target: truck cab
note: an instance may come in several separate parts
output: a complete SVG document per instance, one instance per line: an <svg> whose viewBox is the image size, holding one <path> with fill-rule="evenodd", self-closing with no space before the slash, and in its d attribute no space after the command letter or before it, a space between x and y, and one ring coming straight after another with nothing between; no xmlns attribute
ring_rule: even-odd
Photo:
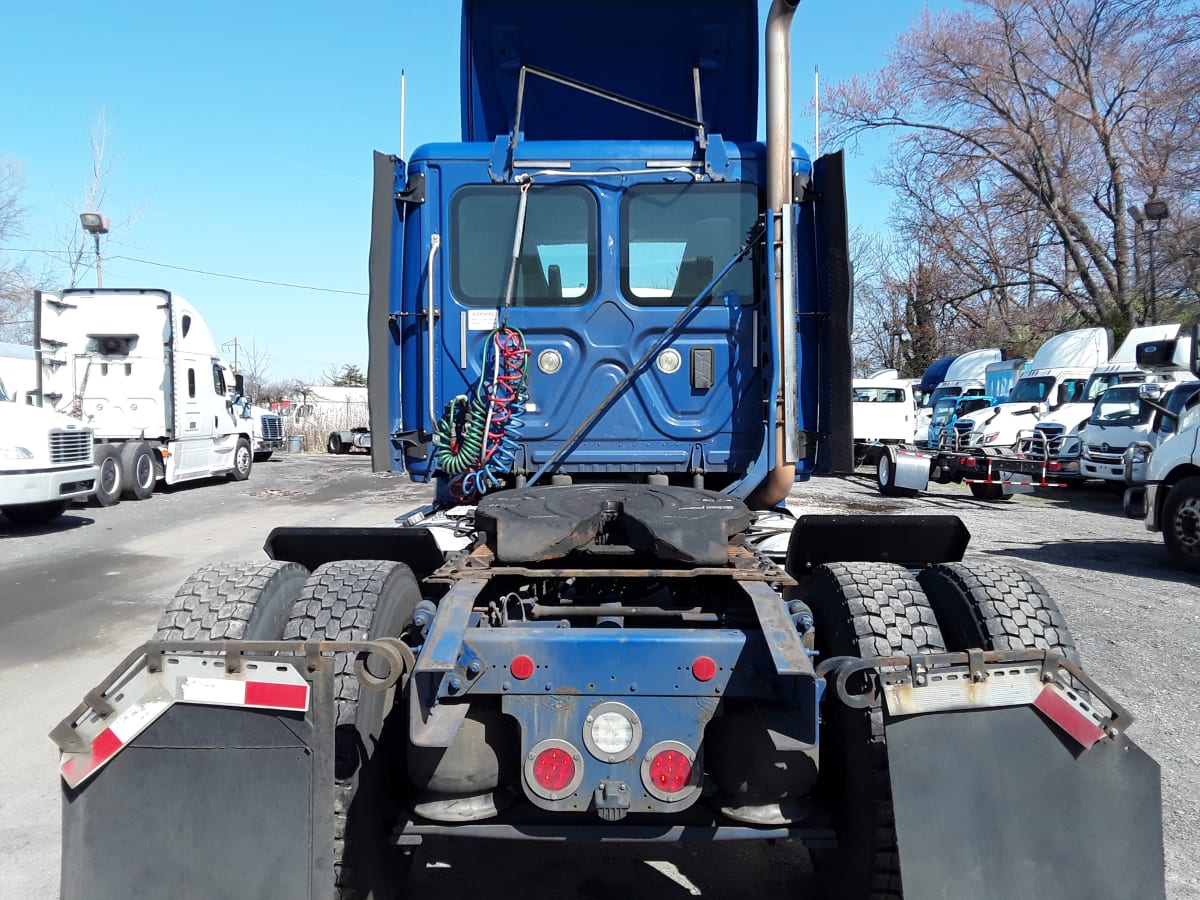
<svg viewBox="0 0 1200 900"><path fill-rule="evenodd" d="M939 448L956 449L956 426L959 420L991 407L997 402L993 396L972 394L968 396L951 396L941 398L934 407L928 431L927 443L930 448Z"/></svg>
<svg viewBox="0 0 1200 900"><path fill-rule="evenodd" d="M924 443L933 412L933 394L936 389L945 379L947 372L957 357L947 356L936 360L928 366L921 378L916 390L919 405L916 416L916 433L918 446Z"/></svg>
<svg viewBox="0 0 1200 900"><path fill-rule="evenodd" d="M82 421L93 433L97 444L95 458L102 472L96 498L105 506L122 498L147 499L159 479L170 484L227 474L237 479L248 477L252 461L251 426L235 412L230 393L235 376L198 310L183 298L167 290L118 288L35 292L35 337L41 362L39 392L44 405Z"/></svg>
<svg viewBox="0 0 1200 900"><path fill-rule="evenodd" d="M464 143L423 145L407 160L377 159L377 246L396 246L394 260L376 254L372 315L391 321L387 344L373 343L371 383L391 385L387 404L373 404L371 428L375 465L438 484L440 501L477 493L473 488L647 477L748 496L771 474L776 503L795 480L832 466L835 445L843 471L849 468L849 370L837 355L818 351L838 334L819 325L834 301L814 259L845 238L840 156L814 161L798 145L777 145L787 171L786 208L778 219L767 204L769 146L757 141L755 116L757 75L743 69L752 57L754 4L741 4L710 32L692 23L666 48L646 29L637 29L648 56L687 75L654 83L611 69L602 47L563 54L551 39L525 44L526 75L515 78L493 56L508 38L491 5L473 3L466 67L470 89L464 112ZM481 378L494 372L516 389L479 407ZM589 71L612 90L580 90L576 81L542 73ZM777 230L785 252L778 264L758 240L765 230ZM495 453L478 453L487 424L504 422ZM466 468L483 454L492 464L463 491ZM646 108L698 110L695 120L646 112ZM845 380L822 377L825 365L837 365ZM531 37L541 26L525 21L522 34ZM779 277L783 290L762 288Z"/></svg>
<svg viewBox="0 0 1200 900"><path fill-rule="evenodd" d="M1135 356L1137 347L1140 343L1174 338L1180 329L1178 324L1139 327L1130 331L1116 352L1106 363L1097 367L1088 379L1081 396L1049 411L1039 419L1032 435L1021 443L1019 449L1038 458L1046 454L1060 463L1060 477L1081 477L1082 433L1092 415L1096 402L1107 388L1120 384L1140 384L1151 377L1146 370L1138 366Z"/></svg>
<svg viewBox="0 0 1200 900"><path fill-rule="evenodd" d="M940 400L945 397L981 395L985 392L986 371L989 365L1002 361L1004 353L1000 350L994 348L971 351L958 356L948 368L944 379L929 396L927 405L931 409Z"/></svg>
<svg viewBox="0 0 1200 900"><path fill-rule="evenodd" d="M252 399L244 394L242 377L238 374L235 378L235 385L229 394L229 399L233 406L234 415L251 429L253 462L262 462L268 460L274 453L284 449L283 420L281 416L268 409L255 405Z"/></svg>
<svg viewBox="0 0 1200 900"><path fill-rule="evenodd" d="M854 437L857 459L869 459L868 445L876 444L911 444L914 440L917 405L913 380L874 377L869 379L855 379L852 384L852 402Z"/></svg>
<svg viewBox="0 0 1200 900"><path fill-rule="evenodd" d="M1200 572L1200 392L1194 392L1180 403L1174 427L1149 454L1145 466L1144 487L1136 484L1126 491L1125 510L1127 515L1143 514L1147 531L1162 532L1168 553L1175 564L1190 571ZM1200 326L1194 326L1185 352L1190 372L1200 379ZM1178 359L1183 350L1183 341L1167 341L1153 354L1158 358ZM1136 462L1136 444L1127 457L1131 465Z"/></svg>
<svg viewBox="0 0 1200 900"><path fill-rule="evenodd" d="M51 521L61 515L71 501L85 499L93 492L98 470L93 464L92 433L75 420L9 397L4 381L0 380L0 512L17 525L36 525Z"/></svg>
<svg viewBox="0 0 1200 900"><path fill-rule="evenodd" d="M1159 428L1165 423L1172 428L1172 419L1177 417L1170 409L1171 397L1196 381L1187 368L1192 339L1185 337L1176 339L1162 339L1139 344L1137 350L1141 378L1110 387L1100 395L1080 437L1082 446L1080 466L1083 476L1114 482L1127 481L1126 452L1136 446L1154 445ZM1185 398L1191 390L1183 390L1180 396Z"/></svg>

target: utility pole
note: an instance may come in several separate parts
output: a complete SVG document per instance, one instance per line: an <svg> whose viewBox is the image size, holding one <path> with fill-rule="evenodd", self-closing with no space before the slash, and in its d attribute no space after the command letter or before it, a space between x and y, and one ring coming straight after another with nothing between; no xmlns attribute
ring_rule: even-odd
<svg viewBox="0 0 1200 900"><path fill-rule="evenodd" d="M235 374L239 373L238 360L238 354L239 344L238 339L236 336L235 338L221 345L221 349L225 349L232 345L233 349L233 370Z"/></svg>

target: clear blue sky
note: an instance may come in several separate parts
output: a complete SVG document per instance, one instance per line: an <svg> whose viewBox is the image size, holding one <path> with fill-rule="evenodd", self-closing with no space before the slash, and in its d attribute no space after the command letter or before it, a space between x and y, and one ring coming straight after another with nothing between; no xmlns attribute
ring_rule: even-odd
<svg viewBox="0 0 1200 900"><path fill-rule="evenodd" d="M6 38L0 61L0 154L23 162L28 215L22 247L55 249L59 233L70 227L90 171L89 129L102 108L106 111L111 174L104 210L116 224L137 212L136 222L104 244L106 286L168 287L200 307L218 340L254 343L270 357L270 376L314 380L332 363L366 364L366 304L372 150L399 152L400 69L408 75L407 149L429 141L458 140L459 4L450 2L229 2L173 3L111 1L9 4L4 15ZM811 97L813 65L820 65L823 84L880 67L895 39L926 6L924 0L804 0L794 24L795 140L811 147L813 122L804 109ZM889 199L868 180L882 143L850 159L850 219L876 229L884 224ZM120 255L181 267L348 292L327 293L217 278L117 259ZM928 0L932 10L959 5L959 0ZM40 269L45 259L29 253L28 263Z"/></svg>

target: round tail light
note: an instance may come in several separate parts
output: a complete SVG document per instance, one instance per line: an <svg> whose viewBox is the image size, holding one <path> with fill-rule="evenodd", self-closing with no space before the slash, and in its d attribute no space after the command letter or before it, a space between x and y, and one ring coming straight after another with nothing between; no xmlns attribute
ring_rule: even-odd
<svg viewBox="0 0 1200 900"><path fill-rule="evenodd" d="M582 757L579 751L567 741L552 739L536 744L527 754L524 769L527 784L534 794L549 800L559 800L572 794L582 781L583 775Z"/></svg>
<svg viewBox="0 0 1200 900"><path fill-rule="evenodd" d="M676 801L690 797L696 788L695 755L686 745L676 741L665 741L653 746L643 758L641 770L643 782L648 792L659 800Z"/></svg>

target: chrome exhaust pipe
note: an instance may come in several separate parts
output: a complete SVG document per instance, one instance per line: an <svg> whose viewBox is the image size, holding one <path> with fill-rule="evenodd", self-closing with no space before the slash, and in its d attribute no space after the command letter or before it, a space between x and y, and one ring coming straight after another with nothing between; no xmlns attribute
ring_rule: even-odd
<svg viewBox="0 0 1200 900"><path fill-rule="evenodd" d="M795 436L789 441L788 428L796 428L793 416L789 415L789 407L794 408L796 393L796 371L786 371L785 359L794 359L794 354L785 352L785 336L795 331L786 325L795 322L794 286L786 276L782 254L785 211L789 211L792 200L790 42L791 24L800 0L774 0L768 14L765 37L766 71L766 120L767 204L776 217L771 250L776 256L774 291L780 300L776 328L775 366L779 372L779 391L775 399L775 465L749 499L756 507L773 507L787 497L793 485L795 476Z"/></svg>

